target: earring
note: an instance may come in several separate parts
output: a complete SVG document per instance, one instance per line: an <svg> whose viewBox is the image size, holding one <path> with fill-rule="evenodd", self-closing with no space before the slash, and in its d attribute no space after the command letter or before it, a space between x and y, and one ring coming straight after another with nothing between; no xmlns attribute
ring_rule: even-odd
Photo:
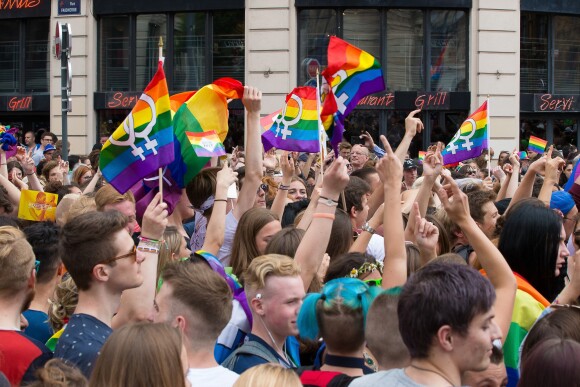
<svg viewBox="0 0 580 387"><path fill-rule="evenodd" d="M263 299L262 298L262 294L260 293L258 293L255 298L259 300Z"/></svg>

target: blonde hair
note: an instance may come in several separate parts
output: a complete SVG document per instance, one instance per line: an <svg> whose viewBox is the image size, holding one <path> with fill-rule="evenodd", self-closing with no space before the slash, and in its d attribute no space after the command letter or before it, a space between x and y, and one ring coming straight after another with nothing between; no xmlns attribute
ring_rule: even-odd
<svg viewBox="0 0 580 387"><path fill-rule="evenodd" d="M252 367L242 373L235 383L234 382L233 387L267 387L274 386L297 387L302 387L302 384L296 372L291 369L286 368L279 364L269 363Z"/></svg>
<svg viewBox="0 0 580 387"><path fill-rule="evenodd" d="M2 226L0 229L0 268L0 293L9 296L16 294L26 287L27 282L34 268L35 262L34 253L23 232L12 226Z"/></svg>
<svg viewBox="0 0 580 387"><path fill-rule="evenodd" d="M109 184L104 186L98 190L95 196L95 200L97 211L104 211L104 207L108 205L112 205L126 201L131 201L129 202L135 203L135 199L132 191L128 190L125 194L121 194L112 186Z"/></svg>
<svg viewBox="0 0 580 387"><path fill-rule="evenodd" d="M243 276L246 293L250 292L251 293L256 291L265 287L267 278L271 276L287 277L298 276L300 275L300 267L293 259L285 255L273 254L268 254L255 258L249 265Z"/></svg>
<svg viewBox="0 0 580 387"><path fill-rule="evenodd" d="M173 255L178 253L180 249L182 242L184 238L178 231L176 227L172 226L167 226L163 235L163 241L160 246L158 263L157 268L157 281L158 281L164 267L170 262L174 260ZM176 258L182 258L181 256Z"/></svg>
<svg viewBox="0 0 580 387"><path fill-rule="evenodd" d="M60 283L55 288L53 295L49 301L50 306L48 310L48 320L54 332L61 330L62 329L72 314L73 314L78 302L78 290L75 283L70 275L66 275Z"/></svg>
<svg viewBox="0 0 580 387"><path fill-rule="evenodd" d="M65 224L69 221L82 214L96 211L96 207L95 198L91 196L84 195L80 195L80 197L71 204L69 209L64 215L62 219L63 224ZM58 211L58 205L57 208Z"/></svg>
<svg viewBox="0 0 580 387"><path fill-rule="evenodd" d="M75 193L70 193L65 195L59 201L56 210L56 222L60 227L66 223L66 219L69 211L71 207L82 195Z"/></svg>

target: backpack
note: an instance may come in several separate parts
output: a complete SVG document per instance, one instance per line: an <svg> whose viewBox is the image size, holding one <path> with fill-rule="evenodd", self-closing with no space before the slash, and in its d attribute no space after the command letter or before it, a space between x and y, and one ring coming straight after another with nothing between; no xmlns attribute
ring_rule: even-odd
<svg viewBox="0 0 580 387"><path fill-rule="evenodd" d="M257 356L265 360L269 363L273 363L278 364L279 362L278 358L262 345L254 341L248 341L240 347L235 350L222 362L221 366L233 371L235 367L239 354L250 355Z"/></svg>

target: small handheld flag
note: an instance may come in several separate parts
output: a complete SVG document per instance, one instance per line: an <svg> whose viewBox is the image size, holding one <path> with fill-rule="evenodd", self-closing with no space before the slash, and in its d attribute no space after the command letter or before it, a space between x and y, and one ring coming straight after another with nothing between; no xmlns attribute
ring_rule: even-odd
<svg viewBox="0 0 580 387"><path fill-rule="evenodd" d="M213 157L222 156L226 154L224 147L215 131L211 131L203 132L185 132L189 140L192 145L195 152L199 157Z"/></svg>
<svg viewBox="0 0 580 387"><path fill-rule="evenodd" d="M35 221L55 221L56 215L56 209L58 201L58 195L56 194L31 190L22 190L21 195L18 212L18 218Z"/></svg>
<svg viewBox="0 0 580 387"><path fill-rule="evenodd" d="M546 146L548 142L547 141L540 138L534 136L530 136L529 142L528 145L528 150L532 151L536 153L543 154L545 150Z"/></svg>

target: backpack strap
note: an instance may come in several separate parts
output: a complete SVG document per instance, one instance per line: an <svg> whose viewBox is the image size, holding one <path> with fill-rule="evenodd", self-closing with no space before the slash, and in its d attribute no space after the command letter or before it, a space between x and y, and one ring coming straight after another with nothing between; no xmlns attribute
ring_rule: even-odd
<svg viewBox="0 0 580 387"><path fill-rule="evenodd" d="M257 356L265 360L269 363L279 363L278 358L273 355L269 350L262 345L254 341L248 341L229 355L224 361L221 365L226 368L233 370L236 364L239 355L250 355Z"/></svg>

